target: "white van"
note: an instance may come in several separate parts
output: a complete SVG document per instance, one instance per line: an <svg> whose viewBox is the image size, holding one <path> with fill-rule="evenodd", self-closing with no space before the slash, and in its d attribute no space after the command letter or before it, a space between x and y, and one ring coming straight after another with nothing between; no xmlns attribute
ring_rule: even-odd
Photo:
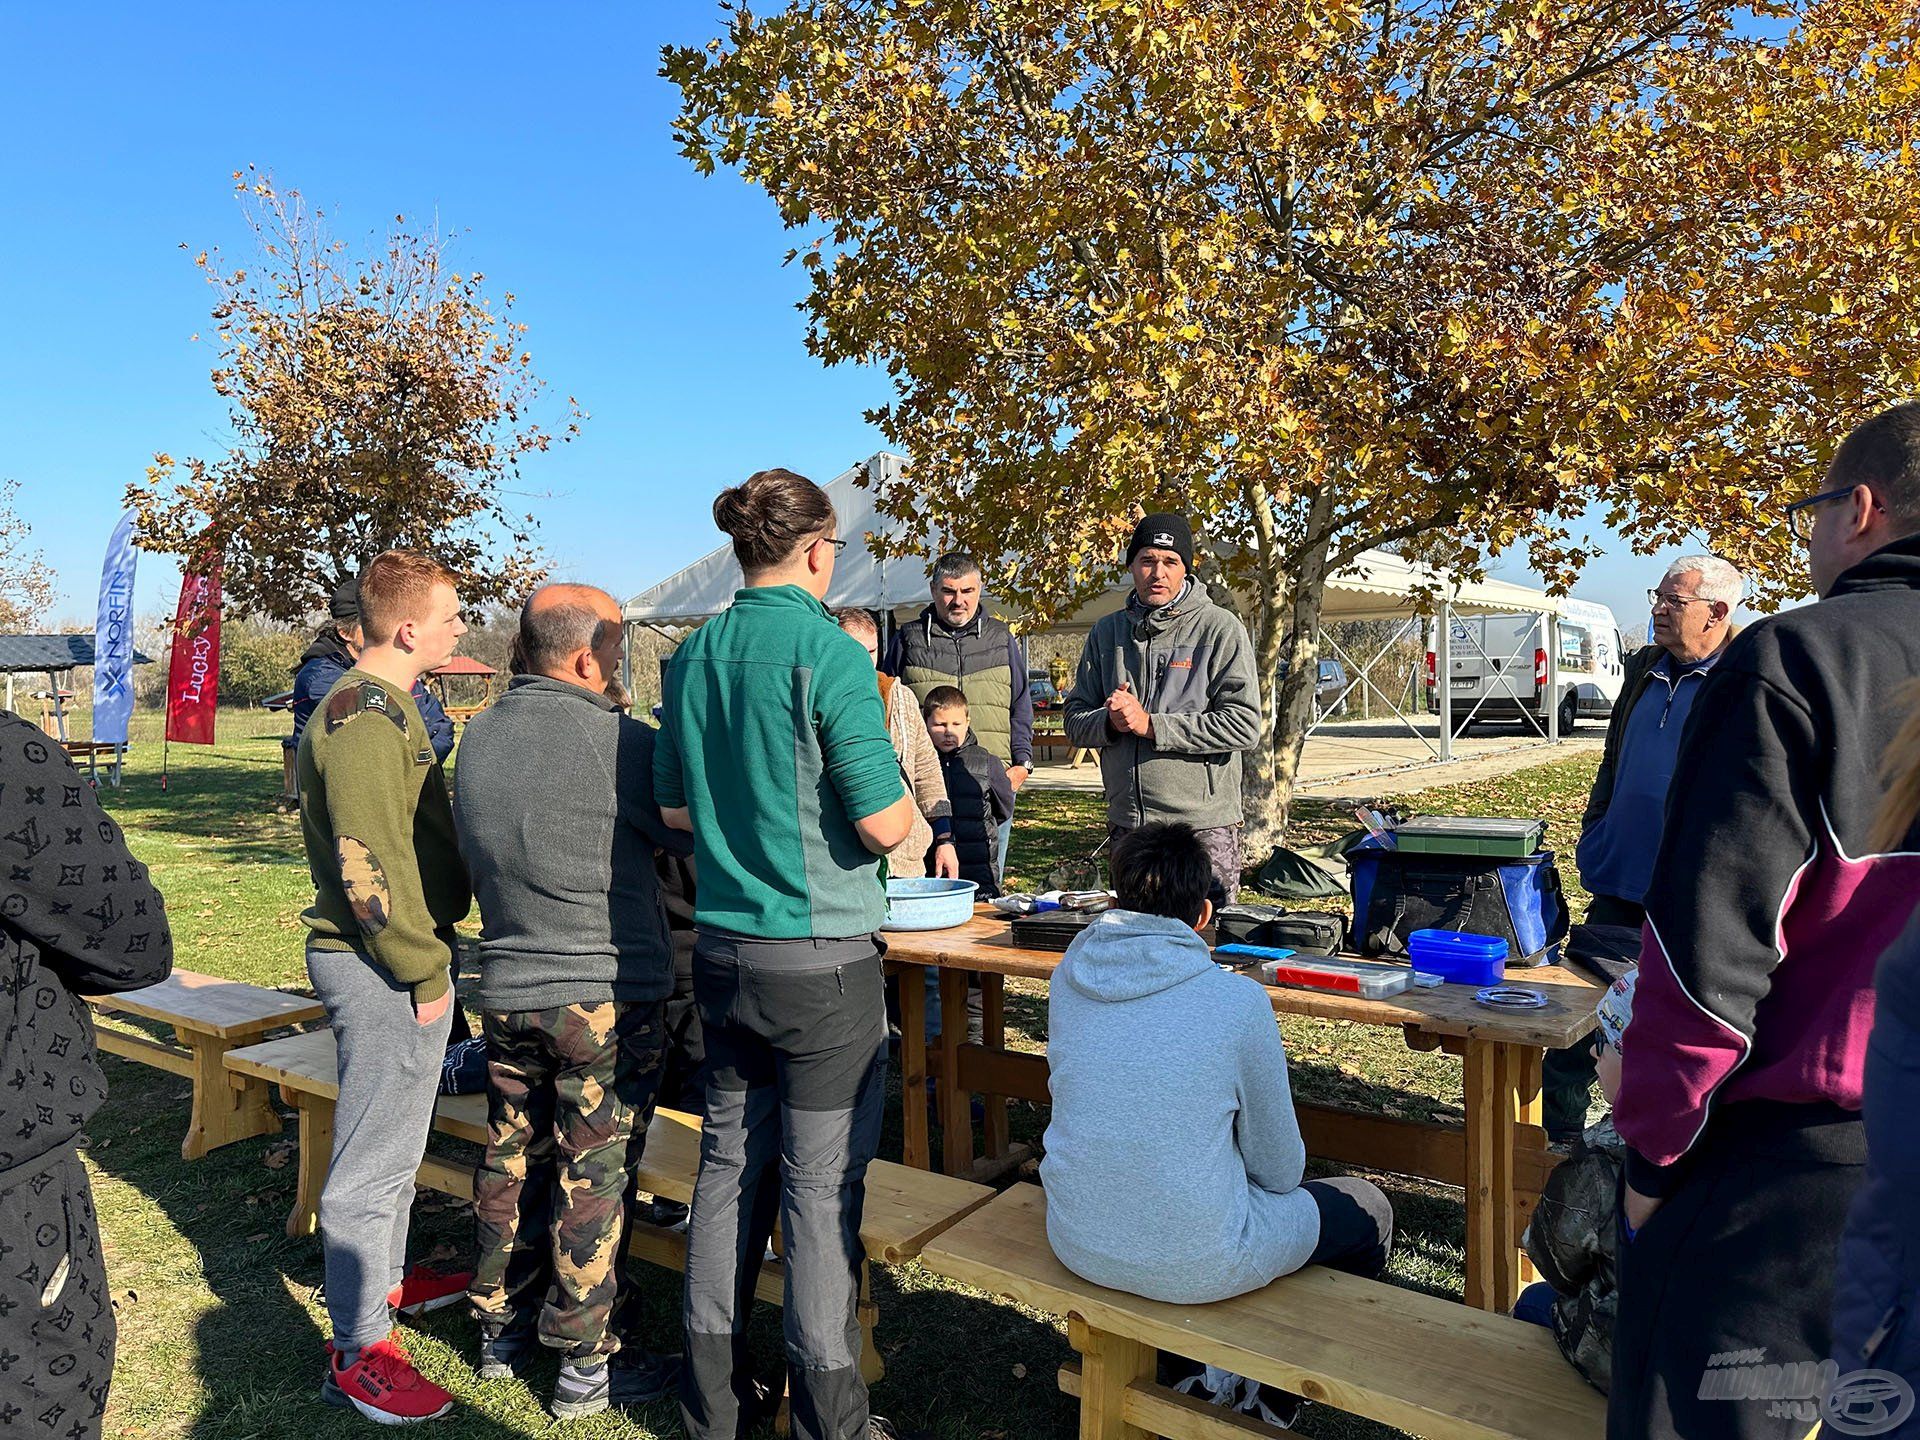
<svg viewBox="0 0 1920 1440"><path fill-rule="evenodd" d="M1475 722L1518 724L1529 733L1545 733L1547 718L1548 661L1545 618L1534 614L1455 616L1451 622L1449 684L1454 734L1462 733ZM1626 643L1608 607L1570 598L1561 602L1558 708L1560 733L1571 734L1580 719L1607 720L1623 687ZM1437 655L1430 621L1426 668L1428 713L1439 714Z"/></svg>

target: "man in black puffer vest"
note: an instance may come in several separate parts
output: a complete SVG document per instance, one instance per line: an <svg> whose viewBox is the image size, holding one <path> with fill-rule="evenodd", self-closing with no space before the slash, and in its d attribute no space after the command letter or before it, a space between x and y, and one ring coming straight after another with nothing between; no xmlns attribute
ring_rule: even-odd
<svg viewBox="0 0 1920 1440"><path fill-rule="evenodd" d="M1001 871L998 861L996 839L999 827L1013 815L1014 792L1006 767L980 744L971 728L968 698L952 686L938 686L929 693L922 709L929 733L940 755L944 779L952 809L952 840L956 849L961 879L976 882L981 899L995 898L1000 892Z"/></svg>
<svg viewBox="0 0 1920 1440"><path fill-rule="evenodd" d="M1013 793L1021 789L1032 767L1033 710L1026 663L1018 642L1006 624L986 613L979 565L969 554L951 553L938 558L931 573L931 602L914 621L897 629L879 669L906 682L923 708L935 687L954 686L966 695L978 743L1007 769ZM1003 869L1012 813L1010 807L996 832L994 866Z"/></svg>

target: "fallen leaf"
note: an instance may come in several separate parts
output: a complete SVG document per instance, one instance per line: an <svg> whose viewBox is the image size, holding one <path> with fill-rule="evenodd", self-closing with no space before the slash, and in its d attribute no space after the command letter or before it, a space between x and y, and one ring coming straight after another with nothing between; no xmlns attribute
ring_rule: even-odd
<svg viewBox="0 0 1920 1440"><path fill-rule="evenodd" d="M263 1155L263 1163L267 1168L277 1170L284 1168L293 1154L294 1146L286 1142L270 1147Z"/></svg>

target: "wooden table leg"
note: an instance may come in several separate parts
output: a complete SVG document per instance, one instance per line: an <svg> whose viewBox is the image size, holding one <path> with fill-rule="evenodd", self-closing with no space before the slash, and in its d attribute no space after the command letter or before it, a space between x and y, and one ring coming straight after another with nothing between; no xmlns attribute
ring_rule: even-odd
<svg viewBox="0 0 1920 1440"><path fill-rule="evenodd" d="M1069 1315L1069 1343L1082 1355L1080 1440L1152 1440L1148 1433L1125 1421L1127 1389L1140 1380L1153 1381L1157 1366L1157 1350L1138 1341L1095 1330L1079 1315Z"/></svg>
<svg viewBox="0 0 1920 1440"><path fill-rule="evenodd" d="M298 1118L297 1188L294 1204L286 1224L286 1233L293 1238L304 1238L316 1233L320 1200L330 1166L333 1143L334 1101L308 1093L290 1092L283 1089L283 1097L296 1107Z"/></svg>
<svg viewBox="0 0 1920 1440"><path fill-rule="evenodd" d="M896 972L899 1003L903 1149L902 1162L908 1167L929 1171L933 1169L929 1132L927 1087L928 1053L926 1037L925 968L917 965L901 965Z"/></svg>
<svg viewBox="0 0 1920 1440"><path fill-rule="evenodd" d="M220 1146L258 1135L279 1133L283 1122L273 1108L267 1084L255 1078L230 1075L223 1064L231 1045L223 1039L175 1026L175 1036L191 1057L192 1096L190 1126L181 1146L183 1159L193 1160Z"/></svg>
<svg viewBox="0 0 1920 1440"><path fill-rule="evenodd" d="M1539 1127L1543 1121L1542 1090L1543 1052L1531 1046L1503 1046L1506 1056L1506 1072L1513 1094L1512 1113L1515 1127ZM1527 1207L1523 1200L1515 1156L1517 1139L1507 1147L1511 1172L1505 1189L1506 1213L1503 1219L1508 1234L1520 1234L1523 1230L1522 1214ZM1502 1308L1511 1309L1521 1289L1540 1277L1523 1247L1517 1244L1510 1248L1515 1257L1511 1300Z"/></svg>
<svg viewBox="0 0 1920 1440"><path fill-rule="evenodd" d="M1005 1051L1004 977L996 973L985 973L980 976L983 1000L983 1043L989 1050ZM988 1160L998 1161L1008 1154L1010 1142L1008 1104L1005 1096L989 1095L984 1098L984 1150Z"/></svg>
<svg viewBox="0 0 1920 1440"><path fill-rule="evenodd" d="M1500 1256L1512 1248L1512 1229L1502 1233L1497 1227L1498 1216L1510 1213L1495 1200L1497 1185L1511 1177L1512 1125L1510 1115L1503 1125L1500 1045L1476 1040L1468 1043L1463 1065L1467 1152L1464 1183L1466 1222L1466 1270L1464 1296L1466 1303L1480 1309L1498 1309ZM1503 1135L1507 1151L1504 1165L1499 1155Z"/></svg>
<svg viewBox="0 0 1920 1440"><path fill-rule="evenodd" d="M943 1170L950 1175L967 1177L972 1168L975 1148L969 1096L960 1089L959 1050L966 1033L967 972L942 967L939 972L942 1013L942 1041L938 1060L937 1085L943 1132Z"/></svg>

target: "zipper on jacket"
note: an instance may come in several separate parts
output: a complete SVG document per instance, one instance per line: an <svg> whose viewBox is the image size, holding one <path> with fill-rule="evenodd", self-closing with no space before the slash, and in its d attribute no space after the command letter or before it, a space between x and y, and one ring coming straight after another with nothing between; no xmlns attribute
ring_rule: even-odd
<svg viewBox="0 0 1920 1440"><path fill-rule="evenodd" d="M1896 1302L1886 1313L1862 1346L1861 1359L1864 1365L1871 1366L1880 1350L1904 1317L1904 1306Z"/></svg>

